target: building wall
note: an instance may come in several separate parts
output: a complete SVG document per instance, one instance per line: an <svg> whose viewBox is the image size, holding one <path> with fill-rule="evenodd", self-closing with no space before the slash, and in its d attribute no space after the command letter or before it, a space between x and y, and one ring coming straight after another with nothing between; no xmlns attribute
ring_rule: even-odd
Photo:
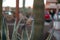
<svg viewBox="0 0 60 40"><path fill-rule="evenodd" d="M49 5L50 7L50 4L55 4L54 5L55 6L57 5L55 5L57 2L57 0L46 0L45 10ZM53 6L53 5L52 5L52 6Z"/></svg>
<svg viewBox="0 0 60 40"><path fill-rule="evenodd" d="M51 2L56 3L58 1L56 0L46 0L46 2Z"/></svg>

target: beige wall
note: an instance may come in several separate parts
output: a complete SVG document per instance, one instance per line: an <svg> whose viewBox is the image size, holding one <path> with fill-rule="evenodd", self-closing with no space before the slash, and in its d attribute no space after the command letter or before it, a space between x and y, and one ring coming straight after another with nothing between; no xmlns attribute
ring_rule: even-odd
<svg viewBox="0 0 60 40"><path fill-rule="evenodd" d="M48 2L57 2L57 0L45 0Z"/></svg>

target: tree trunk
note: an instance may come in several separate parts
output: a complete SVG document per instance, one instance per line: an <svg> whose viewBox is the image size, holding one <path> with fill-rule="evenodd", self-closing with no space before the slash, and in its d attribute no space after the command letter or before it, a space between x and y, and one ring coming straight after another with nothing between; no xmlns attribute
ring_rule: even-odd
<svg viewBox="0 0 60 40"><path fill-rule="evenodd" d="M43 40L43 34L44 22L44 0L34 0L34 5L33 6L35 19L35 25L38 25L35 27L36 29L35 33L36 32L34 35L34 40ZM35 39L35 37L36 37L36 38Z"/></svg>
<svg viewBox="0 0 60 40"><path fill-rule="evenodd" d="M44 17L43 19L44 11L44 5L43 0L34 0L34 10L35 18L35 22L39 24L42 23L43 23L43 21Z"/></svg>

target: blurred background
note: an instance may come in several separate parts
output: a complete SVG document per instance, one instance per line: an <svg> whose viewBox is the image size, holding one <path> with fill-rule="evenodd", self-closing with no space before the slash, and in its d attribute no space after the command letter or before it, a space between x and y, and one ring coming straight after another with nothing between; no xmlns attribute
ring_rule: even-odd
<svg viewBox="0 0 60 40"><path fill-rule="evenodd" d="M1 15L3 14L4 17L6 21L6 22L1 21L3 23L3 25L5 25L5 23L7 24L13 24L15 22L15 18L17 18L17 20L19 20L19 16L18 16L21 13L28 16L31 16L32 15L34 19L34 27L33 28L35 30L33 31L34 32L34 35L33 35L33 40L45 40L45 36L47 36L47 34L50 34L48 31L49 30L51 29L51 25L52 25L52 19L51 20L50 19L48 19L49 22L46 21L47 19L44 18L45 17L45 13L47 13L46 11L48 11L49 12L49 10L53 9L54 11L56 11L57 6L59 6L60 9L60 6L59 6L60 5L59 3L60 3L60 0L18 0L18 1L15 0L12 0L12 1L11 0L4 0L2 1L2 14ZM10 25L8 28L10 34L9 34L10 37L12 37L12 34L13 33L12 30L13 30L13 26ZM4 33L2 30L4 29L5 30L7 27L6 26L0 27L1 30L0 31L0 33L3 32L2 34ZM2 17L0 17L2 19ZM20 1L18 2L18 1ZM18 5L18 4L20 4ZM3 27L5 27L3 28ZM46 34L46 33L48 33ZM2 35L1 36L2 36ZM4 38L4 37L3 38Z"/></svg>

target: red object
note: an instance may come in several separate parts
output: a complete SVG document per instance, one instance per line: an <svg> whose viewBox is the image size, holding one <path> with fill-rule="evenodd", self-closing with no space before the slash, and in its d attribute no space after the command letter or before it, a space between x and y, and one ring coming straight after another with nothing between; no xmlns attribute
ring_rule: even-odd
<svg viewBox="0 0 60 40"><path fill-rule="evenodd" d="M16 18L16 23L17 21L16 25L18 23L19 19L19 0L16 0L16 14L15 12Z"/></svg>
<svg viewBox="0 0 60 40"><path fill-rule="evenodd" d="M45 20L49 20L50 18L50 14L45 14Z"/></svg>

